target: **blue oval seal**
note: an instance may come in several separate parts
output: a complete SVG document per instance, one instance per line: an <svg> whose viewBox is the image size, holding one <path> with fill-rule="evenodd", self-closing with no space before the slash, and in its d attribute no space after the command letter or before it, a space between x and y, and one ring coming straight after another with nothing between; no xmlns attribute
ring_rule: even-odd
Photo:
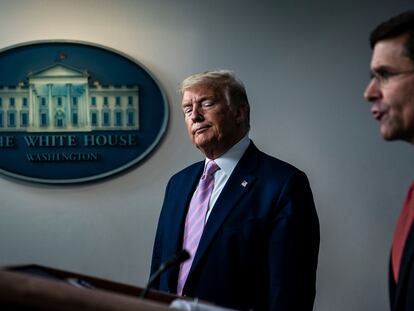
<svg viewBox="0 0 414 311"><path fill-rule="evenodd" d="M55 40L23 43L0 50L0 173L27 181L56 184L86 182L108 177L134 166L151 153L160 141L167 128L168 118L168 102L159 84L150 72L132 58L118 51L92 43Z"/></svg>

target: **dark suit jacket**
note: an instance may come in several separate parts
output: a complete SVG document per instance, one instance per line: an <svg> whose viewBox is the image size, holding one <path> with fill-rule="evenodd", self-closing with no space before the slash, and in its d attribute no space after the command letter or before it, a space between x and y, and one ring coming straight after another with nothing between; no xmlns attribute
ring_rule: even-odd
<svg viewBox="0 0 414 311"><path fill-rule="evenodd" d="M218 305L243 310L291 310L309 311L313 308L317 262L319 246L319 224L309 184L305 174L294 167L259 151L252 142L238 163L216 202L207 222L202 236L187 280L182 294L212 302ZM204 160L186 168L172 177L168 184L156 234L152 260L151 273L157 270L160 264L182 248L182 240L185 217L191 198L203 170ZM179 268L175 267L163 274L153 288L175 293Z"/></svg>
<svg viewBox="0 0 414 311"><path fill-rule="evenodd" d="M391 309L393 311L414 311L414 226L411 226L410 230L404 249L400 267L398 284L396 284L393 276L392 269L391 260L390 258L389 273L389 289Z"/></svg>

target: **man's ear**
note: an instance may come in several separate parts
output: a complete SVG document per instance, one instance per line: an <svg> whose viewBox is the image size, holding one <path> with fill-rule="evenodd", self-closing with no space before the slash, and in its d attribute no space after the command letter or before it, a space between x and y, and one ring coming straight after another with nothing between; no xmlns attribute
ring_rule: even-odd
<svg viewBox="0 0 414 311"><path fill-rule="evenodd" d="M241 124L246 122L247 114L247 108L244 106L240 106L237 108L236 115L236 122L237 124Z"/></svg>

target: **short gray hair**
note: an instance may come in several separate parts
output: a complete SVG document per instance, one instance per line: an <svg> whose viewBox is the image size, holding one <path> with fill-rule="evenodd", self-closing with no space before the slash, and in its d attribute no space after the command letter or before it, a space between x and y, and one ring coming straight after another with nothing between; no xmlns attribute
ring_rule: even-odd
<svg viewBox="0 0 414 311"><path fill-rule="evenodd" d="M247 128L250 128L250 107L246 91L243 82L236 78L235 74L231 71L227 70L211 70L192 75L183 80L180 86L179 90L182 96L186 90L193 87L202 85L211 87L217 90L221 90L231 108L235 108L241 106L246 109L247 117L246 123Z"/></svg>

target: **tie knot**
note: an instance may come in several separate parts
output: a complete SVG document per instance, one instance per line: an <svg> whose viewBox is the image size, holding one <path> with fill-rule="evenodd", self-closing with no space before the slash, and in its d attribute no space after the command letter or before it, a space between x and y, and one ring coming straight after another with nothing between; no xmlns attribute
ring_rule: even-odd
<svg viewBox="0 0 414 311"><path fill-rule="evenodd" d="M212 160L207 163L204 175L204 177L209 177L213 176L216 171L219 170L219 166Z"/></svg>

